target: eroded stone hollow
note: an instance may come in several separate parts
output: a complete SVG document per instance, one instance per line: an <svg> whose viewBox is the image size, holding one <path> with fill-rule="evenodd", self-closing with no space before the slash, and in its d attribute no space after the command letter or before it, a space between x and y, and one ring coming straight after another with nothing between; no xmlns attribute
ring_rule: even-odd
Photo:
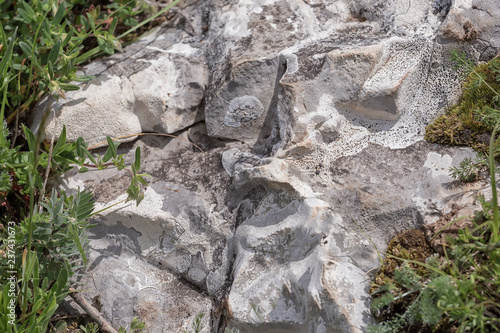
<svg viewBox="0 0 500 333"><path fill-rule="evenodd" d="M91 145L107 136L115 137L144 132L175 134L177 138L147 135L119 147L130 162L136 145L142 148L143 172L151 174L144 201L137 207L127 202L100 215L90 233L90 275L82 281L86 298L99 300L103 314L116 326L127 325L133 316L140 316L151 333L188 331L196 313L204 312L202 332L219 333L231 328L244 332L364 332L371 322L369 284L391 234L434 221L454 203L471 206L480 185L454 186L447 169L475 153L468 149L436 146L423 141L425 126L459 98L460 84L448 54L455 48L478 60L496 55L500 47L500 9L495 1L387 1L259 0L186 0L175 9L173 17L153 33L126 48L124 53L99 60L81 69L88 75L97 75L94 81L55 104L55 118L48 120L47 133L66 125L70 140L82 135ZM110 170L67 175L62 187L93 189L99 208L123 200L129 179L127 173Z"/></svg>

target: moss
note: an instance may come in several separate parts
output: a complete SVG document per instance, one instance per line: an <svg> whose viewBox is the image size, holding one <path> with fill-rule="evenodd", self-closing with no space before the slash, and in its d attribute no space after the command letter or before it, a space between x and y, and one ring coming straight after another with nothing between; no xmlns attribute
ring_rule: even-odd
<svg viewBox="0 0 500 333"><path fill-rule="evenodd" d="M398 259L388 256L384 260L372 283L370 291L371 294L375 293L381 286L389 286L389 290L402 291L402 287L398 285L394 275L395 270L404 264L404 259L408 259L425 263L425 259L432 255L434 252L427 242L423 232L415 229L411 229L395 236L390 242L387 249L387 254L398 257ZM372 314L379 320L384 320L390 317L391 313L403 313L413 299L407 298L393 303L387 308L381 311L377 311ZM427 276L428 272L423 266L416 264L408 263L409 267L421 277Z"/></svg>
<svg viewBox="0 0 500 333"><path fill-rule="evenodd" d="M422 262L435 252L432 249L426 241L425 235L422 231L414 229L410 229L394 237L390 242L387 249L387 254L397 257L399 258L397 259L387 256L384 260L382 265L377 274L372 285L372 292L385 282L390 282L395 283L393 280L395 270L403 264L403 259L407 259ZM409 266L416 271L419 275L424 276L427 274L427 270L420 265L410 263Z"/></svg>
<svg viewBox="0 0 500 333"><path fill-rule="evenodd" d="M397 259L387 256L384 260L382 265L375 278L372 282L372 286L370 292L374 296L374 300L378 298L383 298L388 292L395 297L406 293L406 296L393 301L386 306L382 307L372 308L372 313L378 322L383 321L390 327L394 319L401 318L406 315L410 307L420 307L419 303L414 303L418 293L414 293L400 285L396 281L394 273L398 267L404 269L405 264L409 266L411 271L420 277L420 283L427 284L430 278L430 272L421 265L406 262L401 259ZM387 253L394 256L415 261L424 262L435 253L426 240L425 234L419 230L412 229L399 234L392 239L388 246ZM403 327L396 325L392 327L399 332L432 333L448 333L457 331L457 323L445 315L437 325L431 326L424 323L420 318L415 318L405 323Z"/></svg>
<svg viewBox="0 0 500 333"><path fill-rule="evenodd" d="M487 151L492 130L498 116L491 118L491 108L498 108L498 105L494 105L495 97L499 96L493 91L500 92L500 84L499 77L500 59L496 58L487 63L481 64L474 67L474 71L466 78L463 88L464 93L458 104L450 108L445 114L438 118L426 128L425 139L430 142L444 144L469 146L480 152Z"/></svg>

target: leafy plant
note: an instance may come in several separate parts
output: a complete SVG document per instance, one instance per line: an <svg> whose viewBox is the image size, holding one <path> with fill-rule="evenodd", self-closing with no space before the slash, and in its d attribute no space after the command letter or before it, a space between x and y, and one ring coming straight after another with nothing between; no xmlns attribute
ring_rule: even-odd
<svg viewBox="0 0 500 333"><path fill-rule="evenodd" d="M500 217L496 184L495 158L498 154L496 133L500 130L500 119L482 117L481 119L496 122L491 130L487 162L492 190L492 199L489 203L482 197L478 198L482 205L482 211L474 217L472 229L467 228L459 230L457 238L448 238L443 247L444 257L429 256L425 262L389 255L385 260L397 260L399 264L394 273L394 278L382 280L379 276L375 278L375 291L371 294L374 298L372 305L373 313L382 321L377 325L369 328L368 332L396 332L426 329L436 332L446 332L454 328L459 332L471 331L476 332L500 332ZM458 66L469 79L466 84L465 90L477 95L486 88L494 106L498 101L498 91L487 83L489 79L463 56L455 53L454 57ZM475 178L479 168L486 164L481 161L476 164L469 160L461 164L461 169L451 170L452 174L465 179ZM488 65L489 70L497 75L496 79L500 81L500 65L496 63ZM490 114L500 114L497 109Z"/></svg>
<svg viewBox="0 0 500 333"><path fill-rule="evenodd" d="M142 332L143 329L145 329L145 324L136 317L133 317L130 325L130 329L128 330L127 330L121 326L118 331L120 333L138 333Z"/></svg>
<svg viewBox="0 0 500 333"><path fill-rule="evenodd" d="M488 166L487 160L483 155L478 155L473 159L469 158L465 158L458 167L450 167L449 172L450 176L465 183L472 182L478 179L480 172Z"/></svg>
<svg viewBox="0 0 500 333"><path fill-rule="evenodd" d="M99 327L97 324L93 323L90 323L85 326L80 326L80 330L84 333L98 333L99 329Z"/></svg>
<svg viewBox="0 0 500 333"><path fill-rule="evenodd" d="M5 65L0 72L0 81L2 85L5 104L11 111L7 119L9 123L19 114L25 111L43 95L47 92L64 97L64 91L80 89L72 81L87 82L93 78L76 74L77 64L82 63L102 50L110 54L117 50L121 50L120 44L113 34L118 20L102 16L98 8L92 8L84 15L76 16L77 22L70 20L76 18L70 13L73 6L72 2L59 2L52 0L33 1L26 2L22 0L13 2L4 0L0 5L0 44L9 45L8 49L4 52ZM90 38L96 38L99 42L99 47L83 54L84 42ZM109 30L103 31L104 23L108 21L112 22L106 26Z"/></svg>
<svg viewBox="0 0 500 333"><path fill-rule="evenodd" d="M119 23L129 27L133 27L139 24L136 18L137 17L144 13L153 11L153 8L144 1L130 0L116 0L107 7L114 10L115 10Z"/></svg>
<svg viewBox="0 0 500 333"><path fill-rule="evenodd" d="M200 333L204 327L204 325L202 322L203 319L205 315L205 313L201 312L199 312L195 317L191 325L191 329L192 328L194 333Z"/></svg>
<svg viewBox="0 0 500 333"><path fill-rule="evenodd" d="M263 311L261 307L257 304L251 304L252 309L255 314L260 321L262 321Z"/></svg>
<svg viewBox="0 0 500 333"><path fill-rule="evenodd" d="M131 33L150 23L181 0L176 0L155 14L139 23L135 16L153 13L154 9L143 2L121 0L108 5L107 12L103 12L100 7L88 6L88 2L77 0L64 1L50 0L0 1L0 92L2 101L1 119L5 119L10 124L25 111L31 108L44 94L48 93L65 98L65 91L77 90L81 87L71 82L88 82L94 77L77 74L77 66L101 54L112 54L116 51L122 51L121 41ZM79 7L84 9L78 14ZM129 28L123 33L123 27ZM116 36L118 30L122 32Z"/></svg>

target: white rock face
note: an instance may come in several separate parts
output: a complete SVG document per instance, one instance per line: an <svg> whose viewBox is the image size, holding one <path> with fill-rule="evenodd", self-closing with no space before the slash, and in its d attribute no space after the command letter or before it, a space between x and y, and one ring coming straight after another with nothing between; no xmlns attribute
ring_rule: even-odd
<svg viewBox="0 0 500 333"><path fill-rule="evenodd" d="M83 86L80 90L66 93L67 101L62 100L53 106L53 111L49 110L46 126L46 136L51 137L54 132L58 135L62 130L62 126L66 124L68 140L75 141L80 136L85 138L89 144L93 145L106 140L106 136L117 137L134 134L142 132L138 117L134 113L134 102L132 85L129 80L116 76L102 75L90 84ZM33 124L37 125L41 120L43 112L38 112L35 116ZM45 111L49 99L45 99L39 106L39 109ZM129 140L134 139L132 136Z"/></svg>
<svg viewBox="0 0 500 333"><path fill-rule="evenodd" d="M328 204L318 199L307 199L303 202L293 201L285 205L279 197L272 195L266 197L253 216L238 228L235 239L237 259L234 269L234 279L229 297L229 304L232 310L234 325L240 325L252 322L260 332L273 332L276 326L293 328L294 332L325 331L334 329L339 332L349 331L370 315L367 305L369 301L369 295L361 282L369 276L344 255L347 249L368 241L357 235L351 234L345 239L336 238L338 229L342 227L342 218L331 211ZM275 223L277 216L280 221Z"/></svg>
<svg viewBox="0 0 500 333"><path fill-rule="evenodd" d="M120 141L129 141L135 138L132 134L147 132L173 133L190 126L204 118L202 103L208 79L208 71L204 62L203 51L198 48L176 42L186 34L178 30L172 31L160 29L150 36L125 49L124 54L117 54L86 66L82 70L85 75L93 75L97 77L79 91L66 93L66 100L61 99L53 105L57 119L50 115L46 128L46 135L50 137L56 123L56 132L60 132L64 123L68 129L68 141L75 141L80 135L91 145L104 141L106 136L116 137L130 136ZM36 109L32 127L37 127L46 108L47 100Z"/></svg>
<svg viewBox="0 0 500 333"><path fill-rule="evenodd" d="M191 125L204 118L199 106L204 96L205 85L208 74L203 66L193 66L188 59L183 58L177 59L167 54L150 61L151 66L129 77L135 97L135 107L134 112L138 116L143 132L153 132L173 133Z"/></svg>
<svg viewBox="0 0 500 333"><path fill-rule="evenodd" d="M84 67L85 74L97 75L98 86L69 95L69 99L56 105L59 126L75 119L81 124L66 123L73 139L82 132L86 139L125 135L131 131L182 132L179 138L143 137L133 145L142 147L144 171L152 176L144 201L139 207L124 203L101 215L91 241L92 269L98 280L91 294L104 296L107 317L117 323L128 322L133 314L140 315L153 332L178 332L198 311L206 312L206 331L222 333L226 327L245 332L364 332L372 320L369 309L368 283L379 264L377 250L382 254L389 239L396 233L434 221L454 203L468 206L470 211L477 209L472 193L485 189L480 183L457 188L447 171L475 153L468 149L437 146L422 142L425 126L457 100L461 88L448 52L459 49L475 59L487 59L500 51L499 27L496 1L403 1L243 0L214 0L202 2L187 2L160 31L128 47L125 54L104 59ZM70 176L65 186L91 188L101 205L121 201L129 177L110 169L101 174L91 173ZM133 157L132 144L120 147L130 161ZM114 299L132 299L115 312ZM106 280L109 270L123 277ZM162 311L144 311L151 304ZM119 296L106 289L108 284L118 291ZM99 116L88 104L99 107ZM189 145L189 140L204 151Z"/></svg>

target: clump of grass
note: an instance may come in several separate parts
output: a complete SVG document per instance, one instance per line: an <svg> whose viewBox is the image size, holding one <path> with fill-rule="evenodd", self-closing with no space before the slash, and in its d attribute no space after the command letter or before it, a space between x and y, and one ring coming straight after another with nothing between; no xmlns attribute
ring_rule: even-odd
<svg viewBox="0 0 500 333"><path fill-rule="evenodd" d="M444 256L433 254L428 256L424 262L410 259L401 259L389 254L385 260L383 268L377 275L372 286L372 308L379 324L370 328L368 332L448 332L453 329L457 331L500 332L500 266L499 262L500 246L498 239L498 220L494 217L493 208L496 202L488 202L482 199L483 211L474 218L474 228L459 230L458 237L448 238L444 248ZM393 275L388 277L384 272L385 266L392 268L390 262L397 262Z"/></svg>
<svg viewBox="0 0 500 333"><path fill-rule="evenodd" d="M484 169L486 169L488 165L487 159L481 154L475 157L474 159L470 158L466 158L460 162L459 166L455 167L451 167L449 170L449 175L455 179L461 181L465 183L473 182L479 179L480 175Z"/></svg>
<svg viewBox="0 0 500 333"><path fill-rule="evenodd" d="M398 297L398 295L404 295L406 296L414 294L411 290L410 286L412 286L423 277L428 275L426 270L422 266L405 260L408 260L422 263L433 253L432 248L427 244L424 233L420 230L410 229L394 237L390 242L387 249L387 255L382 264L375 278L372 282L371 291L374 298L372 305L375 317L380 320L385 320L391 317L395 313L404 313L404 309L410 305L416 295L412 297ZM410 285L406 285L408 277L413 281Z"/></svg>
<svg viewBox="0 0 500 333"><path fill-rule="evenodd" d="M470 126L476 129L485 129L489 135L486 146L474 146L487 153L487 163L482 162L475 165L471 162L467 162L455 171L457 177L461 176L469 180L476 177L476 169L488 165L492 192L492 200L488 202L482 197L478 198L482 205L482 211L474 217L472 227L458 230L458 236L454 238L449 237L443 244L443 256L436 254L423 254L418 258L411 258L412 247L399 249L391 243L387 256L372 285L372 310L380 323L369 328L369 332L496 332L500 332L500 216L497 196L495 159L498 155L498 140L495 135L500 129L500 112L496 108L499 102L500 63L496 60L476 67L462 55L454 54L457 65L468 75L461 104L457 106L448 114L442 117L428 129L427 135L446 139L446 143L451 143L450 139L457 140L456 133L463 134L465 126ZM456 127L440 129L436 126L448 122L454 123ZM432 238L439 236L440 230ZM462 131L453 132L456 128Z"/></svg>

